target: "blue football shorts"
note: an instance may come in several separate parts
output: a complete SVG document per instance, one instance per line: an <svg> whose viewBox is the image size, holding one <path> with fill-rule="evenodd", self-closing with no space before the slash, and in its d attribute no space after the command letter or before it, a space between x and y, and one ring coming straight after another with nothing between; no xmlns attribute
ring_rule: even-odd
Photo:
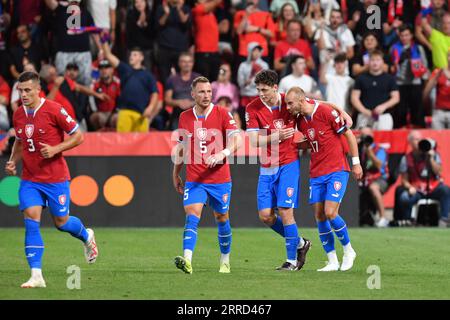
<svg viewBox="0 0 450 320"><path fill-rule="evenodd" d="M201 203L205 204L208 202L209 206L216 212L222 214L226 213L229 209L230 202L231 196L232 184L231 182L219 184L206 184L195 182L186 182L184 192L183 201L183 205L185 206L196 203Z"/></svg>
<svg viewBox="0 0 450 320"><path fill-rule="evenodd" d="M338 171L322 176L310 179L310 185L309 204L313 204L319 202L329 201L341 203L344 196L348 181L349 176L349 172L345 171Z"/></svg>

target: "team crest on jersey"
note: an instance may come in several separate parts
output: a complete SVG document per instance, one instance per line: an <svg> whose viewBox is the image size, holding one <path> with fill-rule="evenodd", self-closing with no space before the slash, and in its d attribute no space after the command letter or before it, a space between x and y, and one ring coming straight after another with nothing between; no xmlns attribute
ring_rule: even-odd
<svg viewBox="0 0 450 320"><path fill-rule="evenodd" d="M294 188L288 187L286 191L288 197L292 197L294 193Z"/></svg>
<svg viewBox="0 0 450 320"><path fill-rule="evenodd" d="M282 129L284 125L284 120L282 119L277 119L273 121L274 127L277 129Z"/></svg>
<svg viewBox="0 0 450 320"><path fill-rule="evenodd" d="M197 136L199 139L203 141L206 140L207 136L207 129L205 128L197 128Z"/></svg>
<svg viewBox="0 0 450 320"><path fill-rule="evenodd" d="M34 125L31 124L27 124L25 127L25 133L28 138L31 138L34 132Z"/></svg>
<svg viewBox="0 0 450 320"><path fill-rule="evenodd" d="M228 195L229 197L228 192L226 195L225 193L222 197L223 203L227 203L228 199Z"/></svg>
<svg viewBox="0 0 450 320"><path fill-rule="evenodd" d="M341 182L337 181L335 181L334 184L334 188L337 192L338 191L340 190L342 186Z"/></svg>
<svg viewBox="0 0 450 320"><path fill-rule="evenodd" d="M312 140L314 140L315 135L315 131L314 128L311 128L307 130L308 137Z"/></svg>
<svg viewBox="0 0 450 320"><path fill-rule="evenodd" d="M58 200L61 205L65 205L66 201L66 195L62 194L64 195L59 195Z"/></svg>

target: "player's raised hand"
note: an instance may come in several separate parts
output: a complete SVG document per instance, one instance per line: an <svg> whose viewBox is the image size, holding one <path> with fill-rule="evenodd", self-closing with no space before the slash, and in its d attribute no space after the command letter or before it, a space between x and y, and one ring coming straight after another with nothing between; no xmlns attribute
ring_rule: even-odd
<svg viewBox="0 0 450 320"><path fill-rule="evenodd" d="M360 164L356 164L352 166L352 173L355 179L360 180L362 179L363 173L362 166Z"/></svg>
<svg viewBox="0 0 450 320"><path fill-rule="evenodd" d="M220 153L217 153L208 157L206 161L206 165L210 168L216 167L215 166L219 163L223 163L223 159L225 158L225 154L222 152L218 152Z"/></svg>
<svg viewBox="0 0 450 320"><path fill-rule="evenodd" d="M291 127L292 128L283 128L280 130L279 131L279 137L280 141L286 140L292 138L294 136L295 130L295 129Z"/></svg>
<svg viewBox="0 0 450 320"><path fill-rule="evenodd" d="M43 157L47 159L51 158L56 154L58 153L58 150L54 147L44 143L40 142L39 142L42 147L41 146L40 152Z"/></svg>
<svg viewBox="0 0 450 320"><path fill-rule="evenodd" d="M175 189L178 193L183 194L184 192L184 184L182 179L178 174L177 176L173 176L173 184Z"/></svg>
<svg viewBox="0 0 450 320"><path fill-rule="evenodd" d="M5 173L8 175L13 176L17 174L16 167L16 166L15 162L11 161L7 161L6 164L5 169Z"/></svg>

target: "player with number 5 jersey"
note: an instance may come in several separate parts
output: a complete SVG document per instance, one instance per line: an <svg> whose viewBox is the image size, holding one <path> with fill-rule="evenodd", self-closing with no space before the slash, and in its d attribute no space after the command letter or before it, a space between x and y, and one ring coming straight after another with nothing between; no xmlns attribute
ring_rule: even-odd
<svg viewBox="0 0 450 320"><path fill-rule="evenodd" d="M183 112L180 116L178 131L178 144L175 150L175 163L173 173L173 183L176 191L183 195L183 203L186 217L183 241L183 256L176 256L175 261L175 266L188 274L192 274L192 255L197 241L197 230L203 207L208 202L214 213L218 227L218 237L221 254L219 273L230 273L230 263L229 259L232 238L228 212L231 196L231 178L229 165L226 158L236 151L241 143L239 132L232 115L225 108L211 104L212 96L211 84L206 77L197 77L192 84L192 96L195 101L194 107ZM186 184L182 181L180 174L183 164L186 164Z"/></svg>
<svg viewBox="0 0 450 320"><path fill-rule="evenodd" d="M351 130L349 130L338 114L329 104L306 98L303 90L298 87L292 87L285 96L288 111L296 118L297 129L305 136L311 148L310 179L310 193L309 202L314 208L320 239L328 257L328 262L326 266L318 271L346 271L352 268L356 255L351 245L346 223L338 213L340 204L345 193L350 170L341 138L341 134L345 137L348 143L353 162L352 171L354 177L358 180L362 178L362 170L359 159L357 142ZM339 265L334 246L334 237L332 228L343 246L344 254L342 265Z"/></svg>
<svg viewBox="0 0 450 320"><path fill-rule="evenodd" d="M67 232L83 242L85 257L88 263L92 263L96 260L98 253L93 230L85 228L82 222L76 216L69 216L70 198L70 190L69 186L70 174L62 152L73 148L83 142L83 136L78 125L61 105L55 102L39 97L40 87L39 75L33 72L24 72L18 77L18 89L22 104L15 112L13 116L13 123L16 137L10 158L6 165L5 170L8 175L16 175L16 165L21 161L23 165L22 176L19 191L19 209L24 213L25 231L25 252L31 271L31 278L26 283L22 284L22 288L46 287L42 272L42 257L44 250L44 245L40 232L40 222L43 208L49 207L55 226L61 231ZM68 139L64 139L64 133L69 135Z"/></svg>

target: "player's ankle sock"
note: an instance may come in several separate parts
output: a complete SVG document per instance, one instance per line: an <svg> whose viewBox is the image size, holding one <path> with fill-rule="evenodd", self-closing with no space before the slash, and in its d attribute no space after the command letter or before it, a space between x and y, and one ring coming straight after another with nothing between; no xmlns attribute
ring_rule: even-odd
<svg viewBox="0 0 450 320"><path fill-rule="evenodd" d="M352 247L350 241L349 243L343 246L343 250L345 254L346 253L349 252L354 251Z"/></svg>
<svg viewBox="0 0 450 320"><path fill-rule="evenodd" d="M69 217L66 223L58 228L58 230L69 233L74 237L84 242L86 242L87 241L89 236L87 231L80 219L74 216L69 216Z"/></svg>
<svg viewBox="0 0 450 320"><path fill-rule="evenodd" d="M334 236L331 227L330 223L327 219L326 221L317 221L317 225L320 239L323 247L326 253L328 253L335 250L334 241Z"/></svg>
<svg viewBox="0 0 450 320"><path fill-rule="evenodd" d="M275 223L270 228L279 234L283 237L285 237L285 230L282 221L281 217L278 214L276 217Z"/></svg>
<svg viewBox="0 0 450 320"><path fill-rule="evenodd" d="M230 252L232 239L232 235L231 228L229 220L225 221L227 222L219 222L217 223L218 227L218 239L221 253L223 254L227 254Z"/></svg>
<svg viewBox="0 0 450 320"><path fill-rule="evenodd" d="M305 244L305 242L303 238L299 235L299 240L300 240L298 245L297 248L299 249L303 248L303 247Z"/></svg>
<svg viewBox="0 0 450 320"><path fill-rule="evenodd" d="M350 241L346 224L344 220L338 215L332 220L329 220L331 225L333 228L336 235L343 246L347 245Z"/></svg>
<svg viewBox="0 0 450 320"><path fill-rule="evenodd" d="M339 264L339 259L338 261L337 255L335 250L332 251L327 253L328 261L331 263L335 264Z"/></svg>
<svg viewBox="0 0 450 320"><path fill-rule="evenodd" d="M31 277L34 278L42 278L42 270L37 268L32 268L31 271Z"/></svg>
<svg viewBox="0 0 450 320"><path fill-rule="evenodd" d="M221 254L220 261L221 264L225 263L229 264L229 258L230 254L228 253L226 254Z"/></svg>
<svg viewBox="0 0 450 320"><path fill-rule="evenodd" d="M183 238L183 248L184 252L189 249L192 253L193 252L196 244L197 238L197 232L198 226L200 219L194 215L187 215L186 217L184 233ZM193 258L191 257L190 261Z"/></svg>
<svg viewBox="0 0 450 320"><path fill-rule="evenodd" d="M29 219L24 219L25 225L25 252L28 263L31 269L41 269L41 263L42 257L44 250L44 244L40 232L39 222Z"/></svg>
<svg viewBox="0 0 450 320"><path fill-rule="evenodd" d="M187 260L192 261L192 252L193 254L192 250L186 249L185 249L183 253L183 257Z"/></svg>
<svg viewBox="0 0 450 320"><path fill-rule="evenodd" d="M297 257L297 247L300 240L299 238L297 226L294 222L294 224L286 225L284 227L285 238L287 257L288 262L289 260L296 261Z"/></svg>

